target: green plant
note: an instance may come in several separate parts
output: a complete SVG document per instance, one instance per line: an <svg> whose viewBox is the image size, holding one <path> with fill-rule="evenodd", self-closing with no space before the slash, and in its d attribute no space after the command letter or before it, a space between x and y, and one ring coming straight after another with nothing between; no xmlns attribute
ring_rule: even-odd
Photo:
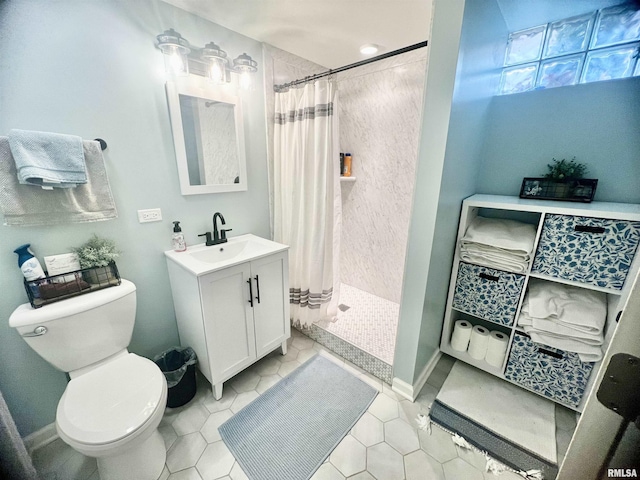
<svg viewBox="0 0 640 480"><path fill-rule="evenodd" d="M567 162L565 158L559 161L553 157L553 164L548 164L547 166L549 171L544 175L544 178L559 180L574 178L581 178L586 174L588 170L585 164L575 162L575 157L571 160Z"/></svg>
<svg viewBox="0 0 640 480"><path fill-rule="evenodd" d="M77 254L82 269L96 267L103 267L114 261L119 256L120 252L116 249L115 242L109 239L98 237L95 233L87 242L79 247L72 248L72 251Z"/></svg>

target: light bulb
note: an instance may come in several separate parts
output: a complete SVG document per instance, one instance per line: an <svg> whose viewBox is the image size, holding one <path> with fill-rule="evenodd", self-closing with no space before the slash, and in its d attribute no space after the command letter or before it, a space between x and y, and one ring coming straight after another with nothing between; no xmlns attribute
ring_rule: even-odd
<svg viewBox="0 0 640 480"><path fill-rule="evenodd" d="M245 71L241 73L239 83L240 81L240 87L244 90L249 90L251 86L251 80L250 73L246 71Z"/></svg>
<svg viewBox="0 0 640 480"><path fill-rule="evenodd" d="M183 76L188 75L188 67L186 55L180 52L178 48L172 47L167 55L165 55L165 66L167 73L172 74L178 76Z"/></svg>
<svg viewBox="0 0 640 480"><path fill-rule="evenodd" d="M209 69L209 77L211 81L217 84L221 84L225 82L225 70L221 63L218 59L213 59L211 65Z"/></svg>

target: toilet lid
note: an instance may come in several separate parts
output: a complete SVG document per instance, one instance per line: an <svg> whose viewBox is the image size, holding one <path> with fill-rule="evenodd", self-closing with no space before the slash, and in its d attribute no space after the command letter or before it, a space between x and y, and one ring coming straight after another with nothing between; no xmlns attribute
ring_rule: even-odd
<svg viewBox="0 0 640 480"><path fill-rule="evenodd" d="M70 381L58 405L56 421L62 432L77 442L89 444L102 444L114 442L130 434L144 425L158 407L166 384L163 373L152 361L134 354L127 354Z"/></svg>

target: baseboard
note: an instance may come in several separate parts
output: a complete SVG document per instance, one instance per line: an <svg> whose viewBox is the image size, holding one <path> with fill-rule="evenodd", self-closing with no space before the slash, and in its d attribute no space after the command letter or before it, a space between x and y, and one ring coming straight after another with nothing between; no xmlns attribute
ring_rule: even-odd
<svg viewBox="0 0 640 480"><path fill-rule="evenodd" d="M34 451L45 446L59 438L54 422L24 437L23 441L27 450L30 454Z"/></svg>
<svg viewBox="0 0 640 480"><path fill-rule="evenodd" d="M437 350L432 356L423 369L414 384L412 385L396 377L393 378L392 386L392 390L412 402L415 400L424 386L428 378L437 365L438 361L442 355L441 351Z"/></svg>

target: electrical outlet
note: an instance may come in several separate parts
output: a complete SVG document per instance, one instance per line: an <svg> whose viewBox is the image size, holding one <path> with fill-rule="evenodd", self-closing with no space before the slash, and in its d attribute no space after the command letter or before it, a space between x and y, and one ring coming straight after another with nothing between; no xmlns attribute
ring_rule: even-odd
<svg viewBox="0 0 640 480"><path fill-rule="evenodd" d="M139 210L137 211L139 222L142 223L161 221L162 219L161 208L154 208L156 209L151 209Z"/></svg>

